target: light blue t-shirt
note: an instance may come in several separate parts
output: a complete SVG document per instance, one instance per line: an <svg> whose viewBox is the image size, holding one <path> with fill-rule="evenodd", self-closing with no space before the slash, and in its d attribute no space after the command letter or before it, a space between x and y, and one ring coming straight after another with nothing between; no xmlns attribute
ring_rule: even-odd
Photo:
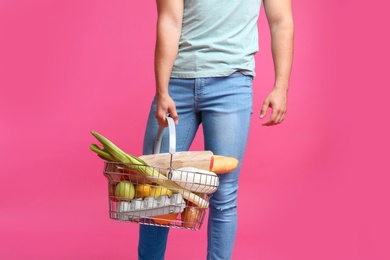
<svg viewBox="0 0 390 260"><path fill-rule="evenodd" d="M245 74L255 76L255 64L254 55L258 50L258 30L257 23L262 0L184 0L184 13L182 27L182 32L179 44L179 51L173 69L171 76L175 78L221 77L230 75L238 70Z"/></svg>

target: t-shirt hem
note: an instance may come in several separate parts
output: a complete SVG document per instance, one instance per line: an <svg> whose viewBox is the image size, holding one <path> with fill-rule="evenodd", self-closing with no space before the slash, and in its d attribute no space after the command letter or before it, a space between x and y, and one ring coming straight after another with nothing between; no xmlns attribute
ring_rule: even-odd
<svg viewBox="0 0 390 260"><path fill-rule="evenodd" d="M171 75L172 78L194 78L213 77L226 77L236 72L240 72L246 75L254 77L256 75L254 71L243 70L239 69L233 69L231 70L218 71L198 72L172 72Z"/></svg>

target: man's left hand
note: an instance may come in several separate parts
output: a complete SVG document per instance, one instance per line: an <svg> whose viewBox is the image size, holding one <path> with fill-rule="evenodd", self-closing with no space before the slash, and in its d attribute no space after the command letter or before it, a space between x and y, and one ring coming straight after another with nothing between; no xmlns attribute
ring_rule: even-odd
<svg viewBox="0 0 390 260"><path fill-rule="evenodd" d="M287 91L285 90L274 88L268 95L264 101L263 104L260 114L260 118L264 118L267 112L268 108L272 108L272 112L270 118L263 123L262 125L267 126L271 126L279 124L284 120L286 115L287 109Z"/></svg>

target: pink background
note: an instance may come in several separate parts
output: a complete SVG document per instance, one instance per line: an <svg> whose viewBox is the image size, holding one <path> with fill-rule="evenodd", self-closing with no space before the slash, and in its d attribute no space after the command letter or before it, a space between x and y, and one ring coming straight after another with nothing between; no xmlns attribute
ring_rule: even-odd
<svg viewBox="0 0 390 260"><path fill-rule="evenodd" d="M0 259L136 259L138 225L109 220L106 181L101 172L103 162L89 150L89 144L95 141L88 131L96 130L109 138L129 153L140 156L145 120L153 93L153 54L156 14L154 1L0 0L0 147L1 169L0 192ZM296 28L296 46L294 66L291 82L288 118L282 125L270 128L262 127L258 115L263 99L272 86L273 70L269 47L269 34L263 11L260 20L261 51L257 55L257 76L254 82L255 99L250 141L244 162L240 186L239 227L234 259L299 260L351 260L390 259L389 164L389 70L388 6L377 0L375 5L357 1L323 1L295 0L294 5ZM206 243L206 225L199 231L172 230L166 259L205 259ZM201 151L202 143L199 135L192 149Z"/></svg>

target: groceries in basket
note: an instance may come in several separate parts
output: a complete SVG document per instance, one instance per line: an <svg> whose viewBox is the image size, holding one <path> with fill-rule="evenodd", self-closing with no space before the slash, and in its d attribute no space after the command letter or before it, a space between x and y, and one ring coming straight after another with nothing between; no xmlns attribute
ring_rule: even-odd
<svg viewBox="0 0 390 260"><path fill-rule="evenodd" d="M90 149L99 155L99 157L107 161L116 162L130 163L143 165L147 165L164 168L169 167L169 158L170 154L166 153L144 155L137 157L123 151L109 140L95 131L91 131L92 135L100 141L103 148L100 147L96 144L91 144ZM185 152L176 152L174 155L173 168L179 168L174 166L176 164L181 166L178 167L194 167L203 170L207 170L217 174L224 174L233 171L238 165L239 161L232 157L218 155L214 155L211 151L187 151Z"/></svg>
<svg viewBox="0 0 390 260"><path fill-rule="evenodd" d="M210 151L199 151L179 152L172 154L165 153L148 155L144 155L137 157L123 151L109 140L96 132L92 131L92 135L99 141L101 145L91 144L90 149L105 161L104 175L108 178L110 217L116 220L152 225L159 225L196 230L200 228L206 211L209 205L209 197L218 189L219 181L218 174L228 173L237 167L238 162L235 158L215 155Z"/></svg>

